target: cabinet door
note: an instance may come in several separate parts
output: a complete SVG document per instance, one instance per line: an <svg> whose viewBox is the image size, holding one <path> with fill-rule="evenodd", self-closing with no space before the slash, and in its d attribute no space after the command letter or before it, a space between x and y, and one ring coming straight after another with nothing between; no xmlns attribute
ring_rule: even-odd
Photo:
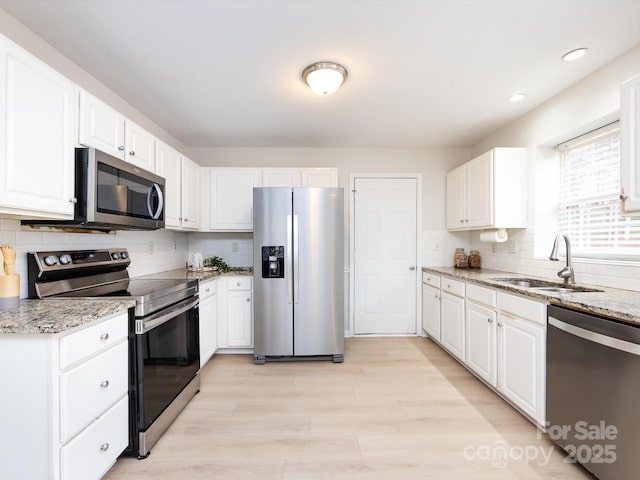
<svg viewBox="0 0 640 480"><path fill-rule="evenodd" d="M440 290L425 284L422 284L422 297L423 301L422 308L422 329L432 338L439 343L441 339L440 334Z"/></svg>
<svg viewBox="0 0 640 480"><path fill-rule="evenodd" d="M200 195L200 179L201 167L188 158L182 157L182 195L181 199L182 207L182 227L186 229L198 229L200 226L200 213L199 209Z"/></svg>
<svg viewBox="0 0 640 480"><path fill-rule="evenodd" d="M466 228L466 181L465 166L461 166L446 174L446 225L448 230L462 230Z"/></svg>
<svg viewBox="0 0 640 480"><path fill-rule="evenodd" d="M141 127L132 122L127 120L125 124L125 140L126 150L125 161L151 172L155 172L155 137Z"/></svg>
<svg viewBox="0 0 640 480"><path fill-rule="evenodd" d="M74 177L74 102L75 86L64 77L4 37L0 38L0 212L27 217L61 219L73 217Z"/></svg>
<svg viewBox="0 0 640 480"><path fill-rule="evenodd" d="M467 300L466 319L466 337L467 341L466 358L467 365L479 376L493 386L497 386L496 332L496 313L495 311Z"/></svg>
<svg viewBox="0 0 640 480"><path fill-rule="evenodd" d="M78 138L79 144L95 148L109 154L122 160L125 158L125 141L124 137L125 129L125 118L119 113L85 91L80 91L79 125Z"/></svg>
<svg viewBox="0 0 640 480"><path fill-rule="evenodd" d="M464 303L464 299L452 295L445 292L441 293L441 344L461 361L465 362L465 323L464 318L465 312Z"/></svg>
<svg viewBox="0 0 640 480"><path fill-rule="evenodd" d="M267 187L301 187L301 174L299 169L273 168L268 168L266 169L262 169L262 186Z"/></svg>
<svg viewBox="0 0 640 480"><path fill-rule="evenodd" d="M213 355L217 347L217 301L215 293L201 302L199 308L199 324L200 346L200 367L204 366Z"/></svg>
<svg viewBox="0 0 640 480"><path fill-rule="evenodd" d="M336 168L306 168L301 170L301 187L338 187L338 173Z"/></svg>
<svg viewBox="0 0 640 480"><path fill-rule="evenodd" d="M499 372L498 389L511 401L540 424L544 423L545 411L545 362L546 358L545 335L544 327L537 325L525 320L500 313L498 319L498 368Z"/></svg>
<svg viewBox="0 0 640 480"><path fill-rule="evenodd" d="M470 161L466 166L467 204L467 217L465 217L467 229L488 226L493 226L493 151L490 151ZM526 196L526 191L521 193Z"/></svg>
<svg viewBox="0 0 640 480"><path fill-rule="evenodd" d="M227 291L227 345L230 347L252 347L253 336L252 331L252 299L251 291L247 290L242 290L238 291Z"/></svg>
<svg viewBox="0 0 640 480"><path fill-rule="evenodd" d="M253 231L253 187L261 187L261 170L255 169L212 168L210 173L211 177L210 192L211 199L210 212L210 229L215 230L242 231Z"/></svg>
<svg viewBox="0 0 640 480"><path fill-rule="evenodd" d="M182 174L181 163L182 157L180 153L162 142L157 142L156 149L156 173L165 178L165 228L180 228L182 217L181 213L182 205Z"/></svg>
<svg viewBox="0 0 640 480"><path fill-rule="evenodd" d="M621 94L621 115L620 119L621 135L620 157L621 165L621 184L624 194L623 207L624 211L640 211L640 74L622 83Z"/></svg>

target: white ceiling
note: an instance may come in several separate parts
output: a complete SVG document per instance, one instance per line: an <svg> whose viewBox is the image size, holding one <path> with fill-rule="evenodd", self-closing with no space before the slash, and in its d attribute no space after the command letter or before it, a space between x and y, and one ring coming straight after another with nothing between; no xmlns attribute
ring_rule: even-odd
<svg viewBox="0 0 640 480"><path fill-rule="evenodd" d="M289 0L54 0L0 0L3 8L186 145L191 146L468 147L640 43L640 1L592 0L408 0ZM340 62L350 71L348 81L334 95L317 96L301 81L300 73L307 64L325 59ZM560 61L561 54L583 45L590 48L588 56L572 64ZM515 105L506 101L513 92L527 92L525 100Z"/></svg>

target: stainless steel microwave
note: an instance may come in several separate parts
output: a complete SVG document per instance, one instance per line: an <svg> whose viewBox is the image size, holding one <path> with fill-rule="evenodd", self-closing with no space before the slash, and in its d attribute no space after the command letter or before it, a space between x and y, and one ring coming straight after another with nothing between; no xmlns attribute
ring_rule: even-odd
<svg viewBox="0 0 640 480"><path fill-rule="evenodd" d="M23 224L57 227L71 227L104 230L153 230L165 227L165 207L164 203L165 179L155 174L93 148L75 148L75 203L73 220L50 221L46 220L23 220Z"/></svg>

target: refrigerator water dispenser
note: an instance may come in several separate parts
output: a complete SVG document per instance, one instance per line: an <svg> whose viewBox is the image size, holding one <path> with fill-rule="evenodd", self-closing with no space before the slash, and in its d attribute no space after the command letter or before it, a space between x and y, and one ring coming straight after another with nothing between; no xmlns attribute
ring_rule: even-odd
<svg viewBox="0 0 640 480"><path fill-rule="evenodd" d="M284 278L284 246L262 246L262 278Z"/></svg>

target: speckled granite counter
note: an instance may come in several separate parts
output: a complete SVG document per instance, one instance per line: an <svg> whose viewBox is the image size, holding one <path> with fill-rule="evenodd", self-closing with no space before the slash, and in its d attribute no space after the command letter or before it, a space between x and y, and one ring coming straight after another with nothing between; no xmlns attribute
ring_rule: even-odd
<svg viewBox="0 0 640 480"><path fill-rule="evenodd" d="M0 311L0 334L55 334L119 312L125 311L129 308L135 306L135 300L109 299L25 299L20 301L19 307L14 309Z"/></svg>
<svg viewBox="0 0 640 480"><path fill-rule="evenodd" d="M182 279L186 278L190 279L195 278L202 282L212 279L224 276L253 276L253 270L248 267L240 271L218 272L220 271L193 271L185 269L178 269L152 274L142 276L138 278L161 279Z"/></svg>
<svg viewBox="0 0 640 480"><path fill-rule="evenodd" d="M625 322L640 325L640 292L631 291L583 284L576 285L601 290L601 292L587 292L553 293L537 291L494 280L496 278L530 278L556 282L556 279L543 278L522 274L484 269L459 269L452 267L422 267L423 272L429 272L477 284L501 289L526 296L552 304L582 311L611 318Z"/></svg>

